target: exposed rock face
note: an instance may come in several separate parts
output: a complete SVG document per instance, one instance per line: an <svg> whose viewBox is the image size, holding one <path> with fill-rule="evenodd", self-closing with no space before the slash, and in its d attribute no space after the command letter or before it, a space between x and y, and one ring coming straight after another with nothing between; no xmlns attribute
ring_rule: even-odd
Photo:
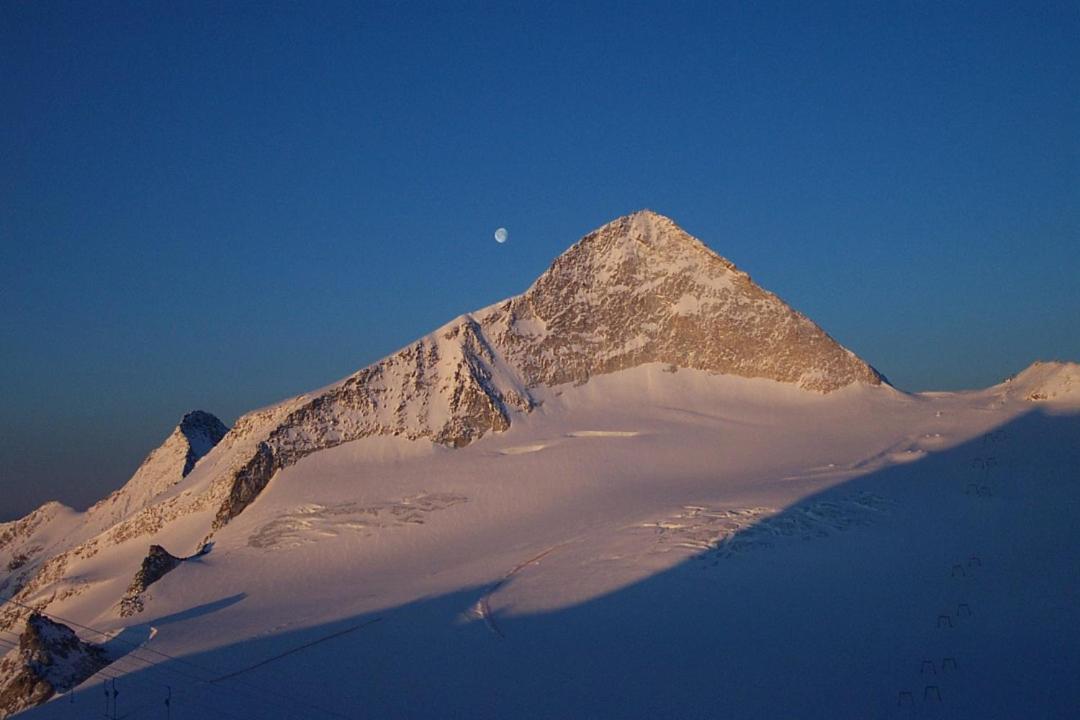
<svg viewBox="0 0 1080 720"><path fill-rule="evenodd" d="M26 627L19 639L19 645L0 661L0 718L4 718L25 709L41 704L57 693L64 692L76 686L108 664L108 658L100 647L81 641L72 629L34 612L27 620Z"/></svg>
<svg viewBox="0 0 1080 720"><path fill-rule="evenodd" d="M120 613L121 617L127 617L140 613L144 609L143 594L148 587L181 564L184 560L174 556L160 545L151 545L148 554L144 559L120 603Z"/></svg>
<svg viewBox="0 0 1080 720"><path fill-rule="evenodd" d="M508 429L513 411L529 412L535 404L528 388L588 381L589 377L655 362L722 373L794 383L807 390L829 392L856 382L879 385L884 377L807 319L662 215L645 210L609 223L573 245L522 295L460 319L297 406L256 445L248 461L236 469L213 526L219 529L251 503L276 472L312 452L371 435L399 435L460 448L488 432Z"/></svg>
<svg viewBox="0 0 1080 720"><path fill-rule="evenodd" d="M199 410L195 410L185 415L175 432L180 434L187 440L187 449L181 474L185 476L190 473L197 461L213 449L228 432L228 427L212 414Z"/></svg>
<svg viewBox="0 0 1080 720"><path fill-rule="evenodd" d="M270 446L265 442L260 442L250 460L235 472L229 488L229 495L219 508L213 524L215 530L223 526L231 519L244 510L263 490L278 467Z"/></svg>
<svg viewBox="0 0 1080 720"><path fill-rule="evenodd" d="M29 560L29 556L25 553L18 553L11 558L7 565L7 571L12 572L18 570L26 565Z"/></svg>
<svg viewBox="0 0 1080 720"><path fill-rule="evenodd" d="M151 505L154 501L189 474L199 460L214 448L228 432L228 428L216 417L204 411L196 410L186 414L162 445L150 453L126 485L92 507L89 513L94 516L100 529L105 529Z"/></svg>
<svg viewBox="0 0 1080 720"><path fill-rule="evenodd" d="M229 430L215 416L202 411L187 413L160 447L151 452L130 480L122 487L81 515L57 502L47 503L20 520L0 525L0 599L13 598L24 604L44 608L51 602L78 594L86 584L85 580L69 579L62 583L72 561L93 556L102 547L117 544L141 535L153 533L169 520L210 502L209 498L202 497L182 502L166 497L169 491L193 470L196 464L220 442ZM9 630L25 621L27 610L16 605L0 605L0 630Z"/></svg>
<svg viewBox="0 0 1080 720"><path fill-rule="evenodd" d="M313 452L372 435L393 435L416 439L423 438L452 447L464 446L490 431L503 431L510 426L512 411L529 412L535 404L520 378L508 368L484 336L482 326L470 317L464 317L313 397L301 399L253 448L249 459L232 471L232 479L215 519L214 528L220 528L255 499L276 472Z"/></svg>
<svg viewBox="0 0 1080 720"><path fill-rule="evenodd" d="M829 392L856 382L879 385L883 379L874 369L834 341L813 322L752 282L748 276L666 218L646 210L613 221L583 238L555 261L527 292L477 317L494 343L531 386L586 382L589 377L655 362L715 372L794 383L808 390Z"/></svg>

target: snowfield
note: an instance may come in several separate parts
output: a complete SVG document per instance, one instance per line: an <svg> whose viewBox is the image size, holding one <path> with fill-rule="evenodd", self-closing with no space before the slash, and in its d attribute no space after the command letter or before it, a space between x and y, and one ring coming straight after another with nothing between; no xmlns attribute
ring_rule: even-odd
<svg viewBox="0 0 1080 720"><path fill-rule="evenodd" d="M1080 704L1080 365L1039 362L1005 383L978 392L905 394L891 387L877 371L666 217L644 211L608 223L571 246L525 293L458 319L340 382L242 416L231 429L206 412L190 412L126 485L83 513L51 502L17 522L0 524L0 718L23 711L26 718L674 718L1071 718Z"/></svg>
<svg viewBox="0 0 1080 720"><path fill-rule="evenodd" d="M116 677L118 715L161 717L170 691L172 718L188 717L945 717L1070 717L1080 701L1080 551L1078 547L1080 402L1028 399L1047 383L1045 366L984 392L911 396L884 386L855 386L824 396L779 383L648 365L545 391L541 407L503 432L457 450L395 438L368 438L311 455L276 475L263 495L215 536L212 552L173 571L149 589L145 611L135 619L118 618L108 583L125 584L147 543L136 539L86 563L83 575L91 590L49 607L49 614L75 621L83 640L101 641L90 628L109 632L118 660L75 691L26 714L26 718L75 717L104 708L103 680ZM155 541L181 555L200 539L182 523L155 536Z"/></svg>

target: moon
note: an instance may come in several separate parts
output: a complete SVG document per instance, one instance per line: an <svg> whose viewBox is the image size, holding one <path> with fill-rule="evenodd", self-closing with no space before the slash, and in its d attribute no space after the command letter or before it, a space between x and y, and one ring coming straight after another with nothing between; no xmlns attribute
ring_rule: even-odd
<svg viewBox="0 0 1080 720"><path fill-rule="evenodd" d="M506 228L500 227L494 232L494 237L497 242L501 244L506 242L508 240L509 234Z"/></svg>

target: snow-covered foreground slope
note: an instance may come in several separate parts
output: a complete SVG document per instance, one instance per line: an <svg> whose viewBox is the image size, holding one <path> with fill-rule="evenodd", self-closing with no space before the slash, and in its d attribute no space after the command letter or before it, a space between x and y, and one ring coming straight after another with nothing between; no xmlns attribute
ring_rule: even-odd
<svg viewBox="0 0 1080 720"><path fill-rule="evenodd" d="M49 606L50 615L69 620L85 641L106 630L115 662L75 691L27 713L26 718L80 717L103 712L103 681L115 677L117 716L163 717L168 693L172 718L237 717L612 717L1069 717L1080 702L1080 532L1076 520L1080 505L1080 405L1069 399L1030 400L1014 381L981 392L908 396L885 386L856 385L822 396L787 384L649 364L570 385L534 389L537 408L502 433L458 449L395 437L370 437L312 454L278 473L248 509L216 533L211 553L183 563L148 589L142 614L122 620L112 600L146 551L145 539L102 552L79 566L91 589ZM190 552L199 524L171 523L152 538L177 555Z"/></svg>

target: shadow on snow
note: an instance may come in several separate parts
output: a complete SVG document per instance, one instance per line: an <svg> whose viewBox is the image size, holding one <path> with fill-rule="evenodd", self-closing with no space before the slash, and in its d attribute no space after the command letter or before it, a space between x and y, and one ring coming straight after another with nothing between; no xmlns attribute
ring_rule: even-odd
<svg viewBox="0 0 1080 720"><path fill-rule="evenodd" d="M807 507L864 492L887 499L887 510L871 524L827 532L828 537L776 536L773 547L762 547L760 526L741 531L753 547L722 559L709 550L641 581L573 606L541 613L497 615L501 639L479 621L465 622L463 616L489 588L471 587L366 616L255 639L173 661L136 651L150 661L117 680L125 692L117 717L402 718L649 718L1066 717L1080 704L1080 417L1033 410L993 432L953 448L852 479L790 506L772 520L803 515ZM101 713L99 689L83 687L72 702L65 697L29 713L28 717L85 717L77 711ZM236 596L171 617L177 621L240 601ZM171 686L173 702L165 708L165 685Z"/></svg>

